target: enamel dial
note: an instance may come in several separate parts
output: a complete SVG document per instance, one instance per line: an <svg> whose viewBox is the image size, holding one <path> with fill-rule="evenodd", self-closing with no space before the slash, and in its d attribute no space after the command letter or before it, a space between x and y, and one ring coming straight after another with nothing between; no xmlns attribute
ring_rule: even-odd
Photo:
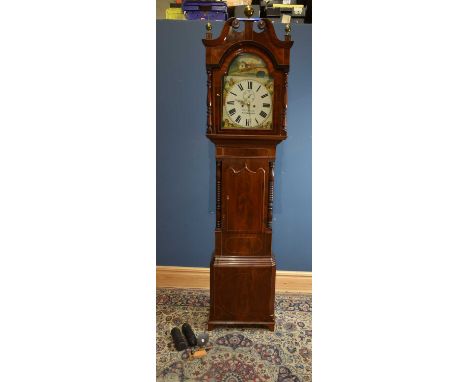
<svg viewBox="0 0 468 382"><path fill-rule="evenodd" d="M245 78L235 76L230 77L226 77L225 86L223 108L223 128L260 129L271 129L273 101L272 96L268 87L271 89L272 81L266 82L259 79L249 77Z"/></svg>

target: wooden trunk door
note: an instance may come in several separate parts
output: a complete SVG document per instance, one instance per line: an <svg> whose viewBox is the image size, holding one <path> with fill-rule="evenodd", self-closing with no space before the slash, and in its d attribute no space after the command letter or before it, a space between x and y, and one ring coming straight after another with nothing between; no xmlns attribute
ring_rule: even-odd
<svg viewBox="0 0 468 382"><path fill-rule="evenodd" d="M243 159L223 159L223 185L222 189L223 207L223 243L222 254L229 256L260 256L265 255L264 230L267 215L268 169L268 161L260 159L241 158Z"/></svg>

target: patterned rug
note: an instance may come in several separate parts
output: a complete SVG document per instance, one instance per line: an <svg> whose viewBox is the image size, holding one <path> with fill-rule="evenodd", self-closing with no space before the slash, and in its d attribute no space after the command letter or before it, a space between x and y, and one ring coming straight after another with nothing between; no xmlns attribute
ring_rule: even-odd
<svg viewBox="0 0 468 382"><path fill-rule="evenodd" d="M193 289L173 289L166 288L157 290L157 381L194 381L217 382L262 382L266 381L285 382L304 382L311 381L311 341L312 337L311 322L311 294L277 294L275 306L276 323L274 332L261 328L217 328L209 332L206 331L209 309L209 291ZM209 343L214 346L202 359L189 360L189 350L176 352L169 331L176 326L180 328L185 321L191 325L196 335L205 332L210 336Z"/></svg>

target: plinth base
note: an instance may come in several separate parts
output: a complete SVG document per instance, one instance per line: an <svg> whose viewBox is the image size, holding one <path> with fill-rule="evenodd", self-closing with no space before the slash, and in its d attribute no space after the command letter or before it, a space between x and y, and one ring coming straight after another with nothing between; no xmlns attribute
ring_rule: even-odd
<svg viewBox="0 0 468 382"><path fill-rule="evenodd" d="M266 326L269 330L274 331L274 315L275 287L276 265L273 257L230 256L226 257L213 257L210 266L210 314L208 324L208 331L217 326L250 326L255 325Z"/></svg>
<svg viewBox="0 0 468 382"><path fill-rule="evenodd" d="M209 331L213 330L216 326L240 327L244 327L248 326L257 327L257 326L264 327L268 328L270 331L274 331L275 323L274 321L268 322L246 322L218 321L209 321L208 323L207 330Z"/></svg>

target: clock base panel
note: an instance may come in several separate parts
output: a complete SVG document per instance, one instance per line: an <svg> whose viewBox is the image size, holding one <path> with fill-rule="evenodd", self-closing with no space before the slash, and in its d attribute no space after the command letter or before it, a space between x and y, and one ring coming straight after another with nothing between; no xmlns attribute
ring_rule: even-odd
<svg viewBox="0 0 468 382"><path fill-rule="evenodd" d="M274 330L275 321L274 314L276 265L272 257L264 257L262 262L260 259L249 261L249 256L229 257L229 261L221 261L222 257L213 256L210 266L210 314L208 324L208 330L220 325L235 326L247 326L256 325L267 326L270 330Z"/></svg>

